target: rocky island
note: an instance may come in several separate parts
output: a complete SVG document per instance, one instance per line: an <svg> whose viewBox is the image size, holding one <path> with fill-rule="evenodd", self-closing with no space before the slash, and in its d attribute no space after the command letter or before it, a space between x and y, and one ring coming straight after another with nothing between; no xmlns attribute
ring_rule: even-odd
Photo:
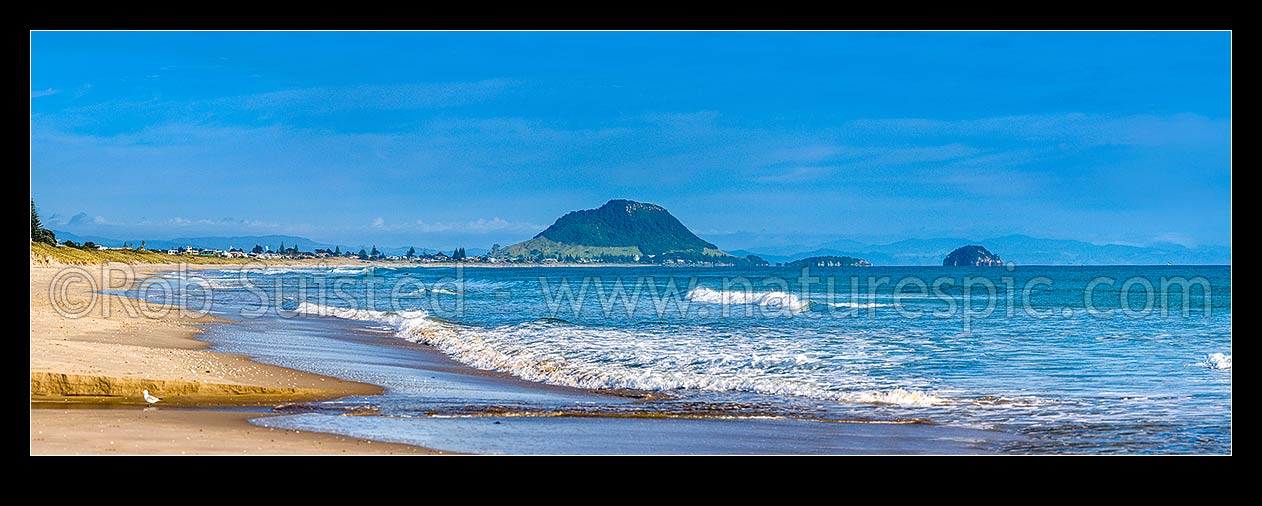
<svg viewBox="0 0 1262 506"><path fill-rule="evenodd" d="M984 247L979 245L968 245L956 249L948 254L943 261L943 266L1002 266L1003 262L998 255L993 254Z"/></svg>
<svg viewBox="0 0 1262 506"><path fill-rule="evenodd" d="M793 261L786 264L787 267L799 268L806 267L864 267L871 266L871 263L866 260L847 256L816 256Z"/></svg>

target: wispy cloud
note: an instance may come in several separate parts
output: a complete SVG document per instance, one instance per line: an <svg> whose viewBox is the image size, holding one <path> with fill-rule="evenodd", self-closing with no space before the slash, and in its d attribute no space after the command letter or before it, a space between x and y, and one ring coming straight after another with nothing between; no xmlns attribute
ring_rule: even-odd
<svg viewBox="0 0 1262 506"><path fill-rule="evenodd" d="M864 160L867 164L878 165L896 165L922 163L943 162L962 159L975 156L982 153L981 149L959 143L953 143L944 145L937 145L915 146L884 150L869 150L876 151L872 157Z"/></svg>
<svg viewBox="0 0 1262 506"><path fill-rule="evenodd" d="M226 217L216 219L210 218L188 218L178 216L155 221L144 219L130 223L119 223L115 225L161 225L185 228L194 227L209 227L231 229L275 229L282 228L281 224L260 220L251 220Z"/></svg>
<svg viewBox="0 0 1262 506"><path fill-rule="evenodd" d="M692 113L652 122L638 115L615 121L585 124L526 117L472 117L445 113L440 116L422 115L404 131L347 132L274 123L258 126L227 121L177 121L150 124L139 131L85 135L38 114L32 117L33 173L76 167L89 175L109 170L120 187L133 188L157 178L166 183L169 212L197 215L196 192L172 178L164 166L231 179L238 183L218 188L229 200L250 205L240 213L254 213L281 183L295 192L321 195L333 188L361 198L344 200L352 212L326 216L326 223L308 229L341 237L392 237L399 241L464 243L462 236L499 241L530 236L555 216L537 212L563 201L567 211L602 201L613 194L650 199L671 195L671 188L701 187L686 199L739 205L748 212L770 215L804 191L883 212L866 219L891 221L930 212L940 216L965 216L982 208L1006 209L1006 217L985 221L996 226L1034 212L1062 216L1068 197L1081 209L1090 209L1092 194L1070 191L1085 180L1101 181L1118 167L1112 160L1167 153L1201 153L1200 148L1152 146L1154 130L1167 125L1212 147L1222 122L1195 117L1027 116L955 121L904 119L841 122L835 127L806 130L715 121L723 116ZM469 219L462 209L428 205L429 200L477 187L461 202L486 218ZM306 220L283 211L268 211L267 220ZM978 197L990 206L953 205ZM1055 196L1035 203L1021 197L1028 194ZM276 228L277 233L296 233L297 225ZM527 193L506 204L503 194ZM198 228L193 223L175 224L167 228ZM690 219L688 223L714 227L713 223ZM479 200L478 193L501 195ZM89 192L90 176L80 183ZM1068 162L1075 169L1061 173Z"/></svg>
<svg viewBox="0 0 1262 506"><path fill-rule="evenodd" d="M376 229L390 232L435 233L443 233L447 232L481 234L496 232L537 232L545 227L533 223L509 221L499 217L488 218L482 218L466 221L444 222L431 222L419 219L409 222L401 222L393 223L389 222L383 217L376 217L371 220L369 227Z"/></svg>
<svg viewBox="0 0 1262 506"><path fill-rule="evenodd" d="M49 214L46 221L51 224L74 227L81 226L104 225L111 227L155 226L182 228L199 227L252 228L279 228L280 224L259 220L249 220L230 217L212 218L189 218L181 216L175 216L156 220L143 217L131 220L111 220L99 215L92 215L85 211L81 211L69 217L58 213Z"/></svg>
<svg viewBox="0 0 1262 506"><path fill-rule="evenodd" d="M52 88L48 88L43 90L31 90L30 95L31 99L42 97L50 96L58 93L60 91Z"/></svg>
<svg viewBox="0 0 1262 506"><path fill-rule="evenodd" d="M711 134L717 133L719 126L718 121L721 114L717 111L698 111L685 113L654 113L640 116L645 122L674 132L678 134L691 136Z"/></svg>
<svg viewBox="0 0 1262 506"><path fill-rule="evenodd" d="M855 120L843 123L835 132L822 133L816 137L834 136L851 142L828 143L805 138L796 145L765 151L781 159L759 158L762 166L747 171L748 180L759 184L797 187L805 183L845 185L854 188L864 185L887 192L894 188L944 197L949 189L965 196L1010 197L1028 193L1056 192L1067 184L1082 184L1072 178L1095 177L1098 182L1113 177L1117 165L1102 162L1120 157L1118 149L1128 149L1127 157L1158 156L1157 152L1206 153L1195 160L1214 160L1214 153L1222 152L1230 141L1230 122L1192 114L1152 115L1051 114L952 120L909 118ZM1077 167L1065 175L1051 168L1073 164Z"/></svg>
<svg viewBox="0 0 1262 506"><path fill-rule="evenodd" d="M906 138L951 136L956 137L1022 140L1031 143L1064 143L1070 145L1098 145L1183 146L1203 144L1219 145L1229 142L1230 120L1209 118L1195 114L1151 115L1111 115L1072 113L1066 114L1006 116L960 120L941 120L918 118L872 119L850 121L847 127L871 135L896 136Z"/></svg>
<svg viewBox="0 0 1262 506"><path fill-rule="evenodd" d="M874 175L881 178L888 178L881 169L927 164L942 165L948 162L958 162L977 157L985 152L981 149L957 143L952 144L900 147L813 146L807 147L807 154L798 156L788 150L782 150L788 159L813 159L817 164L807 165L773 163L768 165L762 173L754 176L754 181L765 183L795 183L820 180L843 173L847 179L871 180Z"/></svg>
<svg viewBox="0 0 1262 506"><path fill-rule="evenodd" d="M482 218L465 222L440 222L430 223L423 220L417 220L410 229L420 232L455 232L484 233L504 231L518 232L539 231L545 227L537 224L525 222L512 222L499 217L488 219Z"/></svg>
<svg viewBox="0 0 1262 506"><path fill-rule="evenodd" d="M307 88L282 90L228 99L224 101L237 103L245 109L260 110L299 108L306 113L324 113L354 109L370 109L387 110L453 107L482 101L501 94L516 85L518 81L507 79L491 79L479 81L417 84L367 85Z"/></svg>
<svg viewBox="0 0 1262 506"><path fill-rule="evenodd" d="M816 180L831 174L837 170L837 167L821 166L800 166L793 167L776 174L769 174L756 177L755 181L767 183L795 183Z"/></svg>
<svg viewBox="0 0 1262 506"><path fill-rule="evenodd" d="M476 81L434 83L378 84L281 89L256 93L191 100L170 99L159 96L140 96L107 100L90 103L80 103L59 109L56 113L42 113L34 116L63 128L91 130L93 126L104 124L131 123L146 129L162 125L193 125L210 123L241 128L305 124L311 119L343 112L431 110L443 110L482 103L496 99L520 87L522 81L510 79L489 79ZM80 98L92 87L84 84L71 94ZM338 126L329 126L326 131L339 131ZM42 91L32 91L32 98Z"/></svg>

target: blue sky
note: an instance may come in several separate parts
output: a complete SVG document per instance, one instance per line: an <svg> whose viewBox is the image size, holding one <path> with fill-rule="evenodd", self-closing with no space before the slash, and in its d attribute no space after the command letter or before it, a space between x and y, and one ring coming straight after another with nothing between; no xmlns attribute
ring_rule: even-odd
<svg viewBox="0 0 1262 506"><path fill-rule="evenodd" d="M894 240L936 237L982 238L1016 233L1099 243L1230 245L1230 33L824 33L466 32L288 33L36 32L31 37L31 186L38 207L55 229L118 238L290 234L332 243L481 247L527 239L564 213L624 197L663 205L695 231L727 248L748 247L759 241Z"/></svg>

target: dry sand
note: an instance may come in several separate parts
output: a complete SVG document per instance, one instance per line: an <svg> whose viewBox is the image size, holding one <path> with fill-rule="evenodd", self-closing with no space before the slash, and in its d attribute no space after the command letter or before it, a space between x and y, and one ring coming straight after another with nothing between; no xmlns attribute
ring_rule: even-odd
<svg viewBox="0 0 1262 506"><path fill-rule="evenodd" d="M246 357L200 350L209 344L195 339L204 325L216 323L212 317L172 310L158 317L142 314L143 303L126 297L94 294L95 289L124 287L153 274L178 268L174 265L111 265L103 266L59 267L31 267L31 330L30 353L31 399L42 407L31 410L31 453L331 453L429 452L418 448L354 440L330 435L271 430L250 425L245 420L259 415L236 412L161 410L142 412L141 389L163 398L161 406L275 405L280 403L379 393L380 387L253 362ZM54 309L49 291L55 283L61 306L90 307L81 317L68 317ZM136 406L132 409L43 409L47 406L68 405ZM75 282L65 283L67 269L73 269ZM223 268L213 265L188 268Z"/></svg>

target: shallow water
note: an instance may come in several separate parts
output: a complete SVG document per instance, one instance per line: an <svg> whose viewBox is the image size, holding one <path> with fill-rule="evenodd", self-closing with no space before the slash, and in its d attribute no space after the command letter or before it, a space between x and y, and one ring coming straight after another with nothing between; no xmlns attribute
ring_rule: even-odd
<svg viewBox="0 0 1262 506"><path fill-rule="evenodd" d="M221 349L258 356L264 361L387 386L387 395L301 407L315 411L263 422L411 442L441 442L458 451L568 453L665 451L644 442L637 451L594 436L572 446L530 446L545 427L588 423L632 434L639 427L684 427L682 433L718 426L729 432L768 430L766 419L800 428L802 444L685 446L699 452L742 453L853 452L838 425L807 420L933 421L905 431L983 429L990 443L937 446L924 437L921 451L948 453L983 448L1014 452L1155 453L1227 453L1231 447L1231 338L1230 267L1168 267L869 268L813 270L805 287L799 271L787 269L599 268L323 268L193 272L178 281L190 306L211 302L210 311L240 321L213 327L206 337ZM1173 310L1162 314L1158 292L1145 312L1146 288L1178 277L1206 282L1191 291L1189 313L1181 312L1182 291L1169 297ZM489 431L522 434L520 443L495 444L437 440L435 434ZM512 413L515 429L481 427L487 414ZM604 395L590 389L628 389L659 394L649 399ZM696 417L758 417L741 420L641 418L654 415ZM831 435L837 444L809 443L818 430ZM551 387L521 388L508 375ZM461 365L504 373L473 376ZM262 306L262 317L242 314ZM371 416L341 416L357 409ZM752 433L730 439L761 440ZM892 425L872 425L888 435Z"/></svg>

